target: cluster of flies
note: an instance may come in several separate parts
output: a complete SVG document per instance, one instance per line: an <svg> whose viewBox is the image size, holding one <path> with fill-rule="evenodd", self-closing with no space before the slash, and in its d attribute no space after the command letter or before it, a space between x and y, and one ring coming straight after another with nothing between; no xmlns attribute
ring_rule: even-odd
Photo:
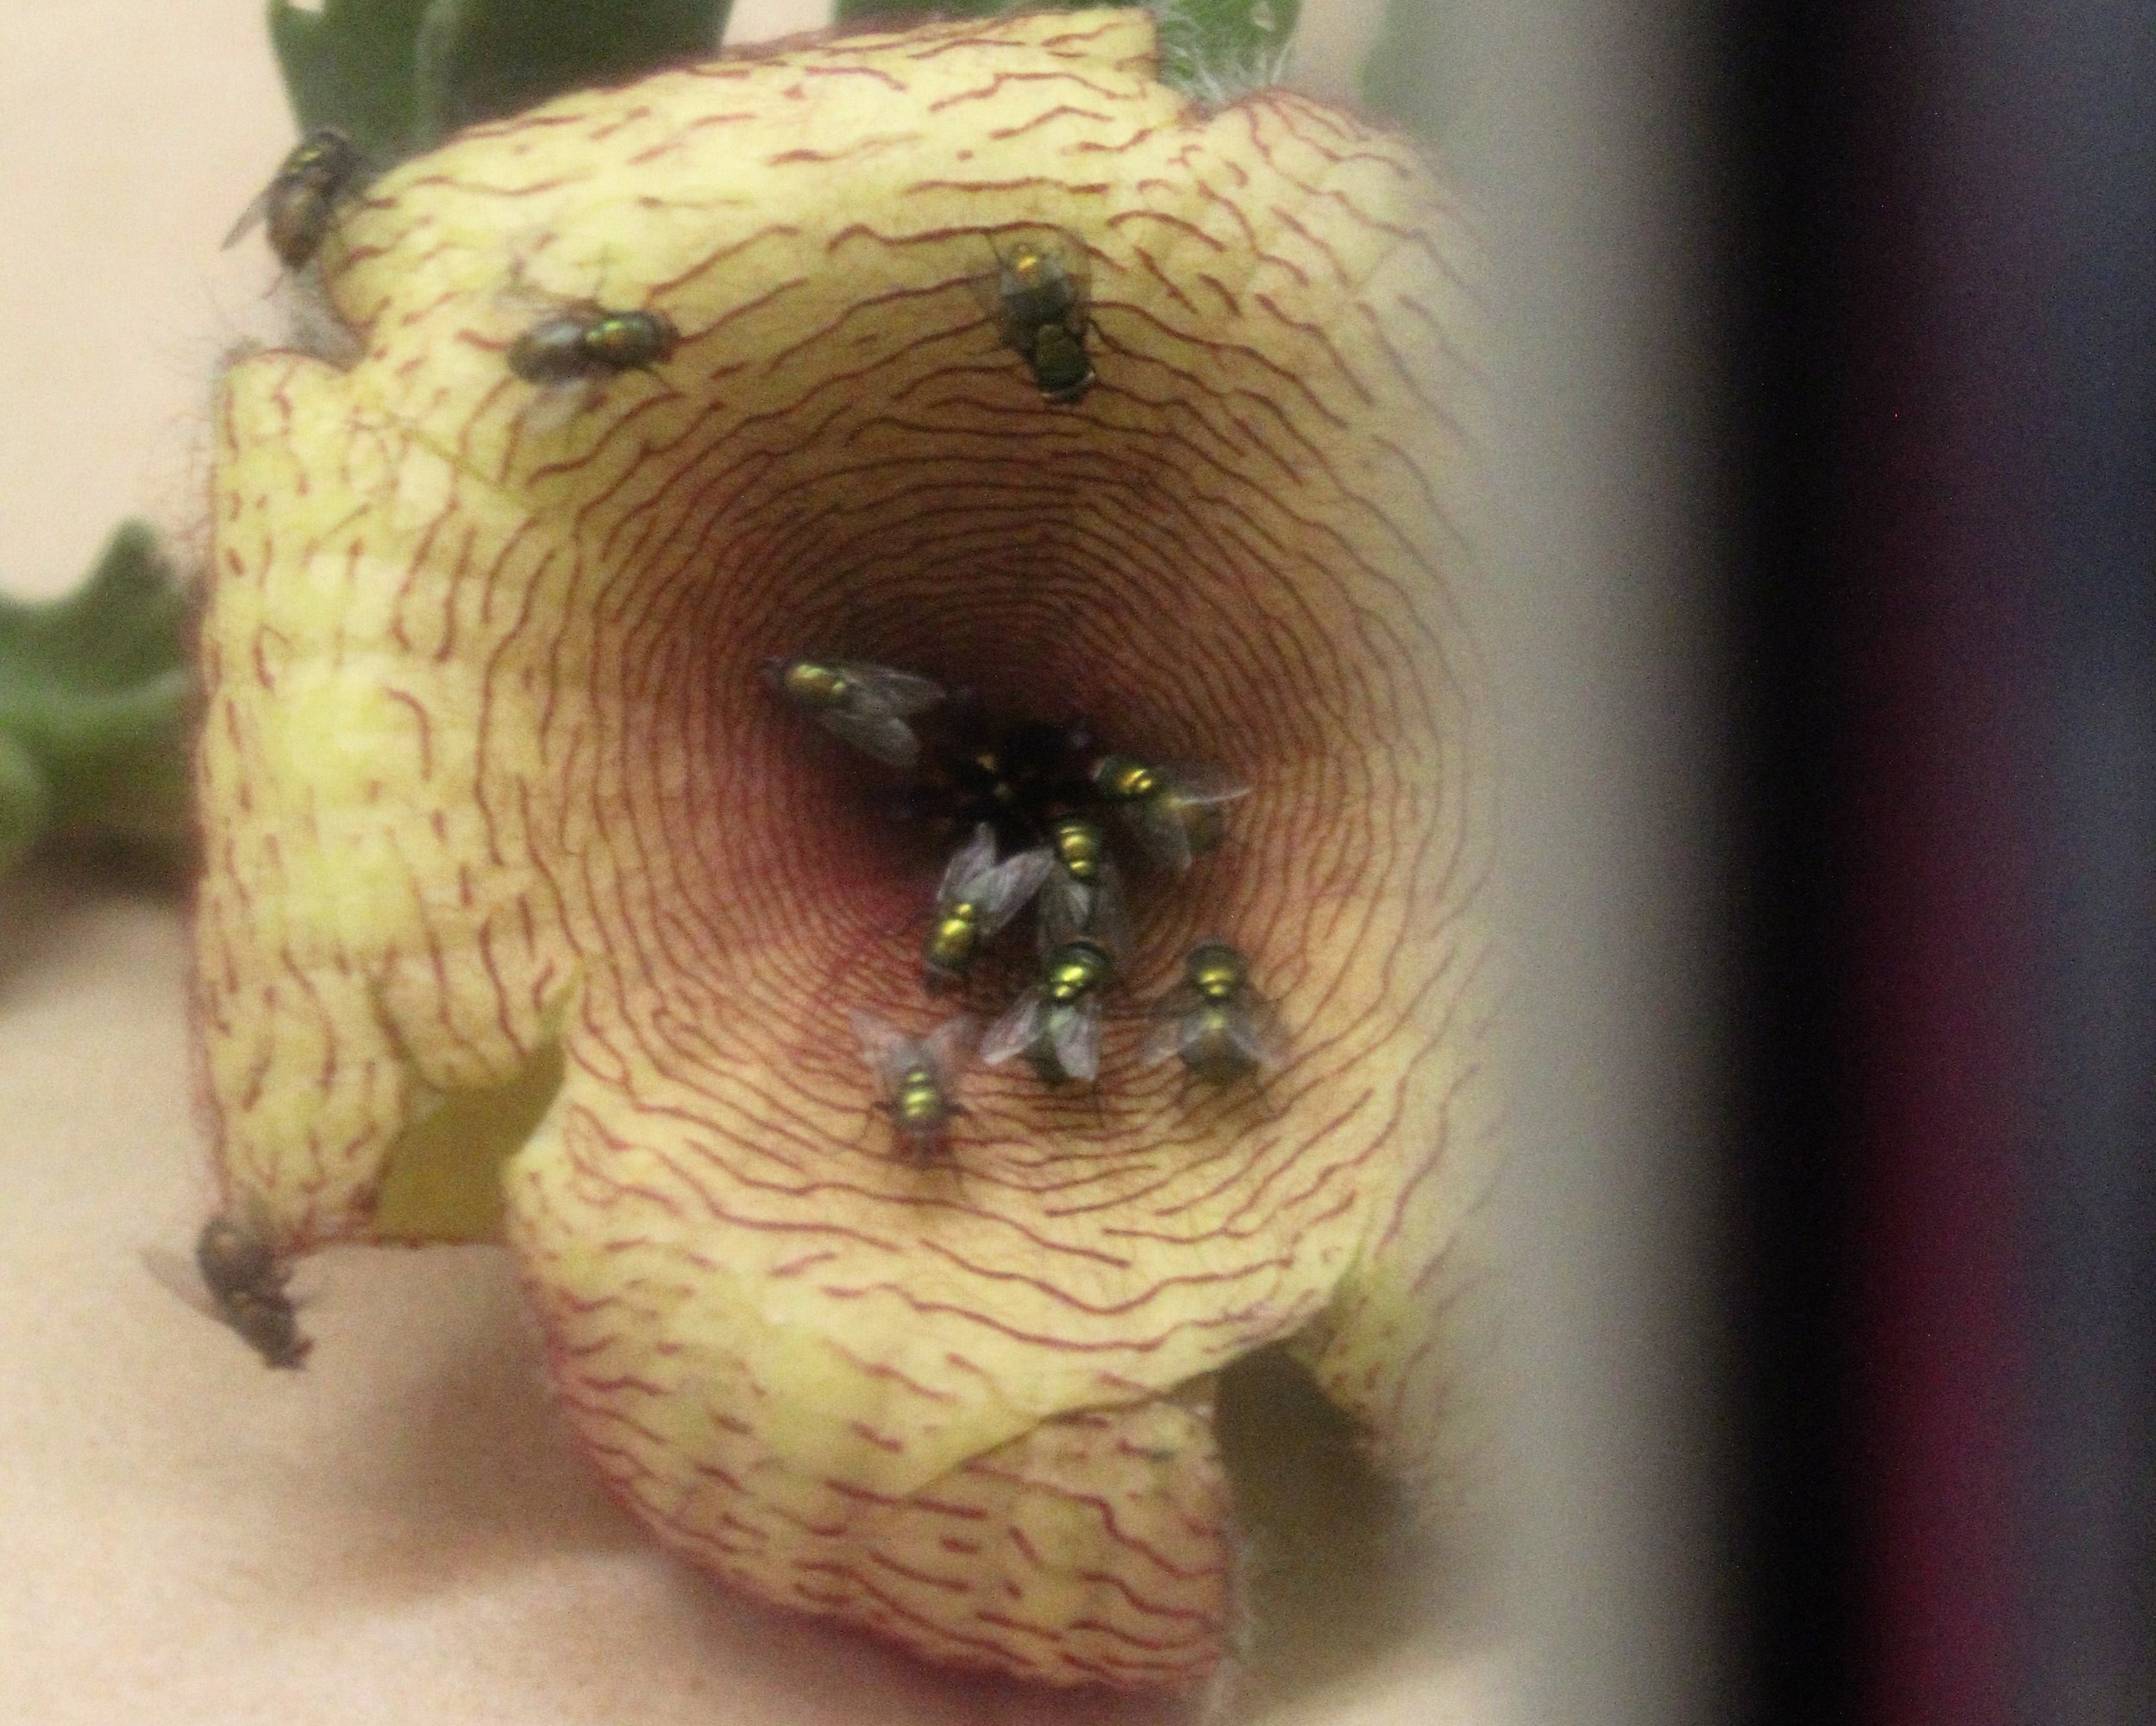
<svg viewBox="0 0 2156 1726"><path fill-rule="evenodd" d="M782 701L860 751L912 775L902 794L906 812L961 836L937 885L920 954L922 985L945 997L967 989L992 942L1031 905L1036 935L1029 981L980 1034L973 1015L961 1013L922 1037L906 1036L869 1013L855 1011L851 1021L901 1145L926 1162L941 1147L964 1067L973 1058L991 1067L1021 1058L1046 1086L1097 1081L1105 1001L1130 963L1133 944L1126 889L1109 837L1112 827L1136 841L1154 871L1180 876L1222 838L1225 807L1248 789L1214 768L1144 760L1098 747L1084 725L993 721L968 694L950 694L929 678L881 665L800 657L766 662L763 677ZM1245 957L1229 942L1209 938L1189 951L1180 983L1150 1007L1139 1059L1149 1065L1175 1060L1206 1083L1228 1086L1273 1060L1279 1044L1274 1013L1253 986Z"/></svg>
<svg viewBox="0 0 2156 1726"><path fill-rule="evenodd" d="M1087 349L1087 276L1084 249L1059 230L1042 228L989 242L993 262L969 283L1006 343L1022 357L1046 402L1075 405L1090 390L1095 376ZM586 298L548 305L510 343L505 360L513 375L542 390L582 392L627 372L658 368L672 357L681 339L676 325L661 311L611 308ZM290 271L302 271L313 260L329 235L341 204L360 190L369 176L366 160L348 135L334 127L318 127L302 138L226 238L229 247L258 225L265 227L273 251Z"/></svg>
<svg viewBox="0 0 2156 1726"><path fill-rule="evenodd" d="M1129 957L1130 933L1121 880L1100 823L1104 813L1123 817L1159 866L1179 874L1219 837L1219 806L1244 792L1218 775L1103 755L1074 783L1066 774L1081 744L1068 727L1044 753L1047 727L1016 726L989 740L956 733L937 777L954 807L981 813L945 869L924 956L924 982L939 994L962 986L981 951L1031 902L1037 902L1040 957L1035 980L979 1040L978 1057L990 1065L1023 1056L1044 1083L1092 1082L1098 1073L1102 997ZM1041 229L987 242L993 262L969 283L1006 344L1021 357L1046 403L1073 405L1092 387L1084 249L1056 229ZM1206 941L1189 954L1182 984L1155 1009L1147 1059L1178 1058L1203 1079L1228 1083L1263 1064L1274 1046L1270 1011L1251 988L1243 956L1224 941ZM273 1366L298 1367L309 1350L285 1288L287 1272L261 1227L222 1214L206 1223L197 1244L194 1279L153 1260L160 1276L230 1327ZM505 361L514 376L542 390L582 388L670 360L681 338L664 313L582 300L549 307L509 344ZM922 749L912 720L945 699L931 681L883 667L796 659L770 668L781 697L868 754L901 768L918 765ZM370 171L360 150L342 129L320 126L298 143L227 237L228 247L260 225L286 269L304 271L327 241L341 206L366 184ZM856 1029L902 1145L924 1158L942 1144L962 1070L975 1052L975 1020L962 1014L918 1039L860 1013ZM999 834L1017 827L1035 843L999 857Z"/></svg>

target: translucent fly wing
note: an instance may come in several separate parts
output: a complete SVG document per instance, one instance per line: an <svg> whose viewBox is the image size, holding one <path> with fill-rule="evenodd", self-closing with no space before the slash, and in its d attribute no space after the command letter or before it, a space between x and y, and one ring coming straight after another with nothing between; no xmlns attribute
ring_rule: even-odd
<svg viewBox="0 0 2156 1726"><path fill-rule="evenodd" d="M1199 1001L1194 992L1185 989L1172 992L1154 1007L1153 1018L1139 1048L1139 1059L1142 1065L1155 1066L1180 1057L1187 1035L1187 1016Z"/></svg>
<svg viewBox="0 0 2156 1726"><path fill-rule="evenodd" d="M978 908L978 922L983 935L992 935L1003 927L1039 888L1055 866L1051 854L1044 848L1012 855L993 868L975 885L973 895Z"/></svg>
<svg viewBox="0 0 2156 1726"><path fill-rule="evenodd" d="M1246 1005L1246 1012L1237 1016L1230 1034L1238 1051L1260 1069L1277 1066L1286 1053L1287 1038L1276 1012L1270 1003L1253 997Z"/></svg>
<svg viewBox="0 0 2156 1726"><path fill-rule="evenodd" d="M1211 766L1178 763L1159 769L1160 788L1129 809L1130 819L1156 863L1178 875L1189 869L1200 848L1193 840L1193 822L1211 808L1249 794L1250 786Z"/></svg>
<svg viewBox="0 0 2156 1726"><path fill-rule="evenodd" d="M266 221L272 199L278 189L277 183L273 181L262 188L247 206L222 242L222 249L229 249L236 245L255 228Z"/></svg>
<svg viewBox="0 0 2156 1726"><path fill-rule="evenodd" d="M1183 874L1191 868L1196 855L1188 827L1181 814L1159 794L1125 808L1124 814L1153 863L1173 874Z"/></svg>
<svg viewBox="0 0 2156 1726"><path fill-rule="evenodd" d="M211 1296L193 1262L166 1248L153 1246L143 1249L141 1256L147 1270L157 1282L198 1312L220 1323L225 1322L225 1315Z"/></svg>
<svg viewBox="0 0 2156 1726"><path fill-rule="evenodd" d="M1103 860L1099 877L1092 890L1089 932L1119 968L1128 963L1134 947L1134 935L1120 874L1112 862Z"/></svg>
<svg viewBox="0 0 2156 1726"><path fill-rule="evenodd" d="M1044 955L1087 932L1091 913L1092 890L1059 867L1050 873L1040 888L1037 931L1039 949Z"/></svg>
<svg viewBox="0 0 2156 1726"><path fill-rule="evenodd" d="M1066 1009L1050 1022L1050 1045L1058 1065L1068 1076L1081 1083L1091 1083L1098 1076L1100 1042L1101 1018L1098 1003L1088 999Z"/></svg>
<svg viewBox="0 0 2156 1726"><path fill-rule="evenodd" d="M582 379L536 386L534 397L523 412L523 423L531 432L543 434L558 430L600 401L605 391L603 379Z"/></svg>
<svg viewBox="0 0 2156 1726"><path fill-rule="evenodd" d="M968 286L1006 344L1025 352L1029 331L1012 319L1006 298L1014 285L1011 260L1030 245L1054 260L1073 289L1073 303L1062 321L1074 336L1084 334L1090 285L1090 260L1087 249L1062 229L1037 226L1002 231L988 237L989 260L968 282Z"/></svg>
<svg viewBox="0 0 2156 1726"><path fill-rule="evenodd" d="M997 288L1000 299L1009 262L1023 248L1033 248L1054 261L1071 285L1075 302L1064 322L1075 335L1083 332L1091 285L1090 255L1086 247L1064 229L1037 224L999 234L994 242L998 260Z"/></svg>
<svg viewBox="0 0 2156 1726"><path fill-rule="evenodd" d="M979 1058L984 1065L998 1066L1023 1053L1038 1037L1046 1005L1045 992L1037 988L1028 989L989 1026L980 1045Z"/></svg>
<svg viewBox="0 0 2156 1726"><path fill-rule="evenodd" d="M1203 763L1179 763L1167 765L1161 769L1161 778L1175 794L1188 802L1211 806L1249 795L1251 788L1219 768Z"/></svg>
<svg viewBox="0 0 2156 1726"><path fill-rule="evenodd" d="M899 717L912 716L936 706L945 700L946 693L943 687L929 678L879 665L852 662L837 662L834 667L860 692L860 711Z"/></svg>
<svg viewBox="0 0 2156 1726"><path fill-rule="evenodd" d="M1051 871L1041 888L1038 941L1044 953L1082 936L1098 943L1119 967L1129 960L1134 939L1120 874L1112 863L1103 862L1098 879L1091 883L1081 882L1059 868Z"/></svg>
<svg viewBox="0 0 2156 1726"><path fill-rule="evenodd" d="M937 1026L918 1045L940 1088L947 1089L965 1066L972 1052L980 1027L969 1015L961 1014Z"/></svg>
<svg viewBox="0 0 2156 1726"><path fill-rule="evenodd" d="M973 883L994 866L996 844L993 827L986 822L979 824L969 841L952 855L939 881L935 902L938 913L947 912L967 898Z"/></svg>
<svg viewBox="0 0 2156 1726"><path fill-rule="evenodd" d="M496 286L490 296L492 304L506 316L527 323L558 316L566 311L592 304L543 291L530 281L519 263L507 279Z"/></svg>
<svg viewBox="0 0 2156 1726"><path fill-rule="evenodd" d="M888 1095L916 1058L919 1045L912 1039L870 1014L856 1010L849 1016L864 1059L875 1076L880 1091Z"/></svg>
<svg viewBox="0 0 2156 1726"><path fill-rule="evenodd" d="M911 769L918 764L920 755L919 740L905 719L889 714L861 714L835 709L817 714L818 720L830 732L846 743L874 758L897 768Z"/></svg>

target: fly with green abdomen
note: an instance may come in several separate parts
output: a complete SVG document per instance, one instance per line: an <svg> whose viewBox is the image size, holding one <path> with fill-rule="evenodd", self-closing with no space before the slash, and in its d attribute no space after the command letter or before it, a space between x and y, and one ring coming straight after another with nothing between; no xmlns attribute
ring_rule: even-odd
<svg viewBox="0 0 2156 1726"><path fill-rule="evenodd" d="M1187 957L1182 981L1150 1010L1154 1023L1141 1046L1140 1059L1150 1066L1176 1058L1195 1076L1216 1086L1232 1083L1278 1061L1281 1038L1273 1009L1251 985L1248 962L1241 951L1225 941L1211 939L1199 943Z"/></svg>
<svg viewBox="0 0 2156 1726"><path fill-rule="evenodd" d="M1225 825L1219 806L1248 794L1250 788L1216 769L1194 763L1156 763L1111 754L1097 762L1089 777L1095 794L1128 824L1155 863L1175 874L1188 871L1195 857L1215 848L1222 838Z"/></svg>
<svg viewBox="0 0 2156 1726"><path fill-rule="evenodd" d="M998 862L993 827L985 821L977 826L972 838L950 859L938 884L930 931L923 947L924 983L933 993L962 986L984 943L1004 927L1033 895L1055 865L1046 850L1025 850Z"/></svg>
<svg viewBox="0 0 2156 1726"><path fill-rule="evenodd" d="M930 679L887 667L856 662L799 657L765 660L760 673L780 699L856 749L896 768L911 769L920 762L920 743L908 721L945 700L945 691Z"/></svg>
<svg viewBox="0 0 2156 1726"><path fill-rule="evenodd" d="M354 192L366 178L366 163L353 139L338 128L325 126L311 129L289 153L269 183L242 213L223 243L231 248L258 223L265 225L273 251L288 269L301 270L315 257L327 237L339 204Z"/></svg>
<svg viewBox="0 0 2156 1726"><path fill-rule="evenodd" d="M592 302L576 302L555 311L519 335L508 351L507 365L517 377L537 386L556 387L600 381L629 371L651 368L668 360L680 342L678 330L664 314L648 311L610 311Z"/></svg>
<svg viewBox="0 0 2156 1726"><path fill-rule="evenodd" d="M991 1067L1023 1055L1042 1083L1052 1087L1068 1081L1091 1083L1099 1075L1102 994L1112 977L1114 965L1107 951L1091 938L1080 938L1056 945L1044 955L1037 979L987 1031L981 1046L981 1060Z"/></svg>
<svg viewBox="0 0 2156 1726"><path fill-rule="evenodd" d="M894 1133L915 1162L926 1164L942 1147L950 1119L962 1111L956 1101L956 1081L971 1051L977 1026L964 1014L947 1020L921 1039L907 1036L870 1014L857 1011L849 1016L862 1053L876 1080L880 1098L878 1107L890 1114Z"/></svg>
<svg viewBox="0 0 2156 1726"><path fill-rule="evenodd" d="M990 242L997 267L975 281L975 292L996 324L1002 341L1023 357L1045 401L1067 406L1081 399L1096 379L1087 349L1088 270L1085 248L1060 229L1043 228Z"/></svg>
<svg viewBox="0 0 2156 1726"><path fill-rule="evenodd" d="M1048 832L1049 850L1056 865L1042 884L1038 913L1043 945L1048 949L1082 937L1104 948L1116 964L1127 963L1132 949L1132 931L1121 877L1100 824L1084 815L1065 815L1050 821Z"/></svg>

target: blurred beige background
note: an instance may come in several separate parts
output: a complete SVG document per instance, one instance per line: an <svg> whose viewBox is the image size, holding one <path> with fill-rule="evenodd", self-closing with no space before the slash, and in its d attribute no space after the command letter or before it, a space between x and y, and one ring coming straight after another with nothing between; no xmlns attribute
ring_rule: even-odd
<svg viewBox="0 0 2156 1726"><path fill-rule="evenodd" d="M557 1430L498 1252L335 1252L310 1262L298 1282L318 1347L309 1371L274 1375L151 1279L139 1256L151 1244L184 1252L211 1199L191 1100L178 901L140 883L59 865L0 891L0 1720L31 1726L400 1721L434 1726L783 1722L1169 1721L1191 1710L1037 1693L931 1674L861 1639L745 1607L661 1555L599 1493ZM292 137L254 0L10 0L0 8L0 590L40 595L71 587L118 519L145 512L185 540L197 530L204 417L218 355L256 317L272 272L259 242L222 253L218 242ZM1488 1678L1432 1653L1409 1653L1357 1691L1233 1706L1225 1718L1485 1722ZM1337 90L1370 35L1369 8L1308 0L1304 79ZM799 28L821 9L796 0L738 0L736 38Z"/></svg>

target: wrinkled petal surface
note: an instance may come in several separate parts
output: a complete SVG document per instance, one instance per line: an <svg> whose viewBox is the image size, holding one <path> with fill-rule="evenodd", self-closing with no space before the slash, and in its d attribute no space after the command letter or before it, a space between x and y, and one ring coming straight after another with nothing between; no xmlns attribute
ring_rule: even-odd
<svg viewBox="0 0 2156 1726"><path fill-rule="evenodd" d="M865 1623L934 1658L1062 1682L1181 1683L1219 1660L1232 1615L1232 1513L1209 1424L1209 1375L1255 1345L1290 1337L1389 1470L1434 1503L1458 1486L1454 1362L1475 1277L1457 1228L1486 1186L1477 894L1486 841L1472 664L1449 586L1465 574L1468 242L1406 143L1283 91L1208 116L1157 83L1145 15L1086 12L832 41L714 61L481 128L372 186L324 254L329 289L366 346L352 368L269 353L235 367L222 398L201 783L209 856L194 938L200 1025L224 1176L264 1202L285 1243L485 1234L496 1177L568 1417L625 1503L693 1560L770 1600ZM874 807L867 767L771 700L757 665L806 649L907 668L1044 718L1081 712L1133 753L1214 762L1247 785L1222 850L1179 882L1134 882L1139 996L1160 994L1201 933L1242 944L1289 1040L1263 1085L1217 1094L1138 1062L1141 1019L1110 1020L1099 1095L1046 1094L1018 1067L971 1072L945 1167L896 1155L848 1020L864 1008L917 1035L942 1014L918 995L917 917L942 863ZM1097 385L1075 407L1049 407L971 291L998 233L1049 223L1087 249ZM503 363L538 296L664 311L682 335L675 355L555 415Z"/></svg>

